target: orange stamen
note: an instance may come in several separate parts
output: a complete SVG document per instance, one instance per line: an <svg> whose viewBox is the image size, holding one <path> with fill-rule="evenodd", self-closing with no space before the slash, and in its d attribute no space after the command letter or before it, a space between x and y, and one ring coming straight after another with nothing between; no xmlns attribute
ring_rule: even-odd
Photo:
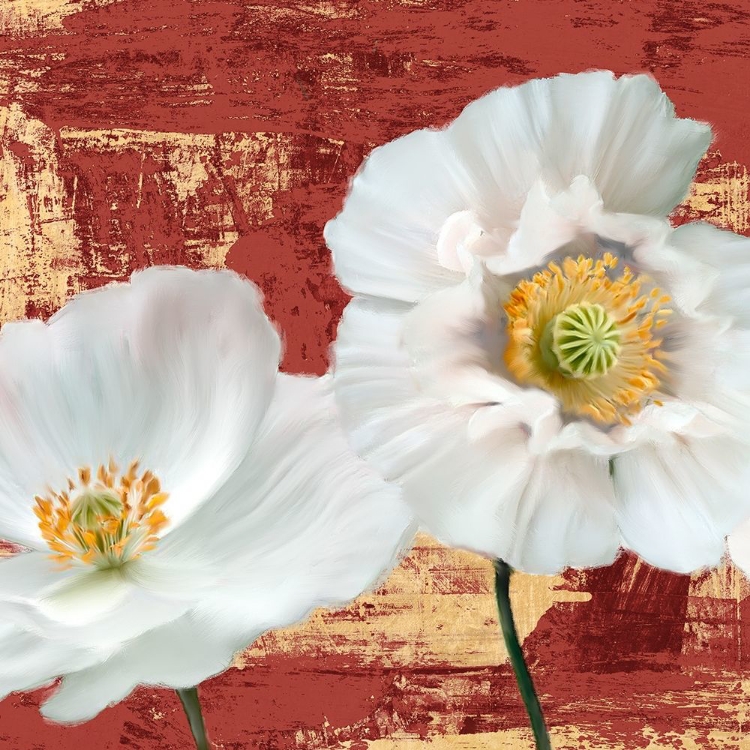
<svg viewBox="0 0 750 750"><path fill-rule="evenodd" d="M559 263L553 262L529 279L521 281L511 293L504 307L509 341L504 356L509 371L521 383L543 388L558 397L564 411L600 422L630 424L630 418L648 403L663 404L656 396L661 383L657 374L666 374L664 363L657 360L662 339L655 336L655 332L667 324L671 310L662 306L672 300L643 276L635 277L630 268L624 267L617 278L612 278L619 259L606 252L601 259L567 257ZM542 335L557 316L576 305L599 305L616 322L620 344L616 362L604 373L578 378L555 364L543 349Z"/></svg>

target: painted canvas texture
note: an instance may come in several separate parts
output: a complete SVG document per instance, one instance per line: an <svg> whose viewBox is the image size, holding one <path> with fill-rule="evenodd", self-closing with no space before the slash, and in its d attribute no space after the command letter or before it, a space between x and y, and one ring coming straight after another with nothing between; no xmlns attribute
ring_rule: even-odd
<svg viewBox="0 0 750 750"><path fill-rule="evenodd" d="M448 123L471 100L496 87L544 76L604 68L620 73L652 72L681 115L712 123L715 138L688 196L671 217L676 224L701 219L745 235L750 228L748 98L750 7L745 3L486 2L247 2L243 0L4 0L0 10L0 320L51 316L75 293L129 278L132 271L162 264L231 269L257 283L285 343L282 371L297 374L323 375L347 296L334 278L322 227L341 207L351 177L372 148L415 129ZM425 534L383 586L342 610L316 612L304 625L264 635L237 658L232 669L202 685L202 698L209 734L216 748L338 748L383 750L532 748L532 740L498 631L490 561L447 548ZM729 561L710 573L667 574L623 552L612 566L551 576L515 575L511 585L518 627L556 748L652 749L748 748L750 584ZM129 699L77 728L46 723L37 710L47 691L11 696L0 704L0 746L11 748L184 748L191 744L178 699L171 691L140 687Z"/></svg>

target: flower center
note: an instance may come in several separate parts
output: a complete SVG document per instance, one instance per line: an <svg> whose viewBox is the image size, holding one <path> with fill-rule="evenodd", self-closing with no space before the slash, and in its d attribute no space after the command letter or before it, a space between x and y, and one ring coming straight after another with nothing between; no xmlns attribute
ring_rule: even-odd
<svg viewBox="0 0 750 750"><path fill-rule="evenodd" d="M620 351L620 334L616 322L600 304L581 303L572 305L554 317L545 327L540 344L541 353L543 358L565 375L581 378L595 378L604 375L617 361L617 357Z"/></svg>
<svg viewBox="0 0 750 750"><path fill-rule="evenodd" d="M607 423L629 423L629 417L642 409L648 401L661 405L653 396L661 383L658 376L667 370L659 359L661 342L654 333L666 323L671 310L662 307L670 298L653 285L646 295L640 291L651 283L644 276L636 277L625 267L620 276L612 278L619 259L608 253L600 260L582 257L563 259L561 266L553 262L531 279L522 281L513 291L504 309L508 317L509 342L505 352L505 364L519 382L544 388L558 397L565 411Z"/></svg>
<svg viewBox="0 0 750 750"><path fill-rule="evenodd" d="M67 566L80 562L103 569L119 567L154 547L161 531L168 521L161 508L169 495L161 491L159 479L151 471L138 472L138 461L132 462L125 473L119 474L117 467L111 460L107 466L100 465L94 477L89 467L78 468L77 480L69 479L67 489L61 492L50 491L44 496L36 496L35 510L43 537L54 554L54 559Z"/></svg>

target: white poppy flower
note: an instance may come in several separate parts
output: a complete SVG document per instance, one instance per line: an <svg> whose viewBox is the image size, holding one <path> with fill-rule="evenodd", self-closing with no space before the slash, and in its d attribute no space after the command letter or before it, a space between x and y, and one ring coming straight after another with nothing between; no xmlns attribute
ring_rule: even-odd
<svg viewBox="0 0 750 750"><path fill-rule="evenodd" d="M381 577L410 533L410 517L396 489L385 484L351 453L337 425L329 381L278 374L280 339L263 313L256 287L231 273L156 267L133 275L132 281L77 296L47 323L26 321L5 324L0 335L0 537L29 549L0 562L0 694L36 688L62 676L62 684L42 708L43 715L62 723L87 720L143 683L185 689L229 667L233 654L266 630L295 623L317 606L347 602Z"/></svg>
<svg viewBox="0 0 750 750"><path fill-rule="evenodd" d="M655 565L682 572L715 563L722 555L723 537L750 510L748 432L748 259L744 241L703 225L672 230L664 217L682 199L711 135L707 125L675 118L669 101L649 76L614 78L610 72L595 72L531 81L516 88L499 89L471 104L448 128L414 132L374 151L354 180L342 213L325 228L339 277L355 297L345 311L335 348L335 391L355 449L405 488L406 497L427 529L446 542L497 558L528 572L553 573L567 566L590 566L611 563L622 543Z"/></svg>

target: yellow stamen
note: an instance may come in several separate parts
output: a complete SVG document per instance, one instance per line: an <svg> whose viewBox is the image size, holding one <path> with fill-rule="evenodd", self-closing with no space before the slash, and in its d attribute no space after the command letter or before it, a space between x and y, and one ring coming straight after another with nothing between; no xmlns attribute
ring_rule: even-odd
<svg viewBox="0 0 750 750"><path fill-rule="evenodd" d="M641 410L647 402L662 404L655 396L661 383L657 373L664 374L667 368L657 360L662 340L653 335L666 324L671 310L661 307L671 300L644 277L635 277L629 268L624 267L617 278L612 277L619 260L608 252L600 259L567 257L560 263L553 262L529 279L521 281L511 293L505 307L509 342L503 357L510 373L521 383L543 388L558 397L564 411L605 423L630 423L629 417ZM642 286L649 290L641 295Z"/></svg>
<svg viewBox="0 0 750 750"><path fill-rule="evenodd" d="M90 564L102 568L118 567L155 547L159 534L169 522L161 507L168 498L168 494L162 491L158 478L149 470L138 476L138 461L133 462L120 476L116 464L111 459L107 465L99 465L94 472L90 467L81 467L76 472L78 481L67 479L68 491L57 493L51 490L44 496L36 496L34 511L39 519L40 530L56 561L66 566L76 563ZM135 492L136 498L129 497Z"/></svg>

